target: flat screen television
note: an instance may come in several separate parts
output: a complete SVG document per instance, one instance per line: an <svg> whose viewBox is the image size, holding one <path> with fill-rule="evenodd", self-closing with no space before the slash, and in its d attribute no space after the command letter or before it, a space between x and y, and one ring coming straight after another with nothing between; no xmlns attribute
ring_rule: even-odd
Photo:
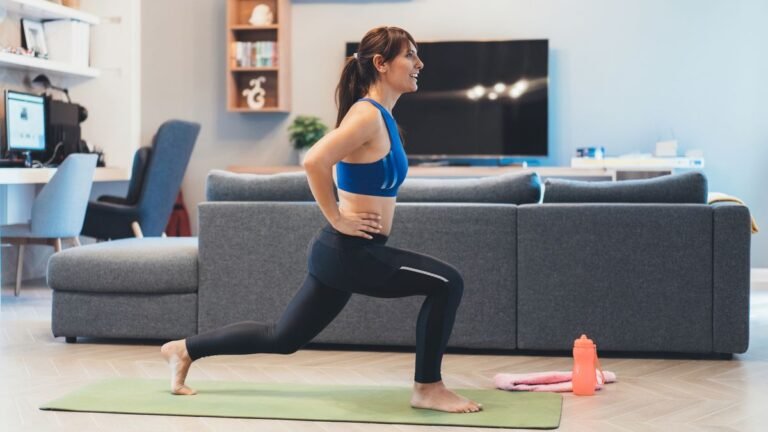
<svg viewBox="0 0 768 432"><path fill-rule="evenodd" d="M502 161L506 158L548 156L548 40L509 40L496 41L417 42L419 55L425 65L419 76L417 92L402 95L394 109L394 114L403 132L406 150L412 161L429 160L495 160ZM358 43L346 43L347 57L357 51Z"/></svg>

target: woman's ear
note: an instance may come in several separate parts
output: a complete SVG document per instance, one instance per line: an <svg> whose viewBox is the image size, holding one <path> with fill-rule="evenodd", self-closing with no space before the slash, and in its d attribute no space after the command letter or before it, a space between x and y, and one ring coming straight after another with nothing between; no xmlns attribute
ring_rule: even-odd
<svg viewBox="0 0 768 432"><path fill-rule="evenodd" d="M380 54L375 54L372 60L373 63L376 70L382 73L386 72L388 67L387 63L384 61L384 57Z"/></svg>

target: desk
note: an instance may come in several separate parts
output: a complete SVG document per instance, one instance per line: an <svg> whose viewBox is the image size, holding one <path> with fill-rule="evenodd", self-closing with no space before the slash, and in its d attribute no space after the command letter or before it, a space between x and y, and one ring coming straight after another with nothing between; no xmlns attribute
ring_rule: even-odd
<svg viewBox="0 0 768 432"><path fill-rule="evenodd" d="M26 222L29 217L32 203L41 186L47 183L56 172L56 168L0 168L0 224ZM96 169L94 176L94 182L107 182L126 181L131 177L128 169L119 167L105 167Z"/></svg>
<svg viewBox="0 0 768 432"><path fill-rule="evenodd" d="M540 167L529 167L457 166L426 167L422 166L410 166L408 173L409 177L480 177L511 173L523 173L536 172L543 178L551 177L590 180L609 180L613 181L634 178L649 178L669 174L672 170L668 168L644 168L640 169L624 168L579 168L546 166ZM297 166L229 166L226 170L237 173L264 174L272 174L303 171L303 167Z"/></svg>
<svg viewBox="0 0 768 432"><path fill-rule="evenodd" d="M56 168L0 168L0 186L9 185L32 184L42 184L47 183L56 171ZM105 167L101 168L97 168L94 177L94 182L109 181L124 181L130 179L130 174L127 169L116 167Z"/></svg>
<svg viewBox="0 0 768 432"><path fill-rule="evenodd" d="M30 219L32 205L37 194L56 172L56 168L0 168L0 225L26 222ZM125 188L125 183L130 177L130 169L117 167L96 168L94 176L94 185L92 189L92 195L100 195L103 188ZM48 248L30 248L25 258L26 276L31 277L40 277L44 276L45 265L51 252ZM15 274L15 251L11 259L4 255L1 260L0 279L8 279L4 282L12 282L12 278ZM6 255L11 251L2 248L2 253ZM108 182L124 182L118 184Z"/></svg>

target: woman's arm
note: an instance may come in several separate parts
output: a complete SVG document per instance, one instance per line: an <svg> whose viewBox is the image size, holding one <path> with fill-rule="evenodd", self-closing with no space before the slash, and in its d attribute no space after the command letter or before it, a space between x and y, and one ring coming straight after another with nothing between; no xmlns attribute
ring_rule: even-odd
<svg viewBox="0 0 768 432"><path fill-rule="evenodd" d="M355 104L350 109L337 129L333 130L312 146L305 157L304 166L308 179L310 188L324 216L334 228L343 233L368 238L372 237L365 232L378 232L381 227L379 223L380 215L371 213L341 214L333 192L333 166L345 157L375 137L380 127L380 114L376 108L367 104Z"/></svg>

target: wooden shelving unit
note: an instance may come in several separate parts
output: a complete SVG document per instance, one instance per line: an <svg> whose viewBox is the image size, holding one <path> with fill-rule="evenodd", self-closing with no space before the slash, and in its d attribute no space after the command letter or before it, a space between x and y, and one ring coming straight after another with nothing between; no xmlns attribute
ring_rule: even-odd
<svg viewBox="0 0 768 432"><path fill-rule="evenodd" d="M227 70L226 74L227 110L231 112L249 113L272 112L290 112L290 0L227 0ZM237 65L238 54L236 48L236 42L275 42L276 64L259 66L255 65ZM249 23L252 11L258 4L267 4L274 16L274 24L254 26ZM260 108L251 108L243 91L251 88L254 81L264 90L264 105Z"/></svg>

